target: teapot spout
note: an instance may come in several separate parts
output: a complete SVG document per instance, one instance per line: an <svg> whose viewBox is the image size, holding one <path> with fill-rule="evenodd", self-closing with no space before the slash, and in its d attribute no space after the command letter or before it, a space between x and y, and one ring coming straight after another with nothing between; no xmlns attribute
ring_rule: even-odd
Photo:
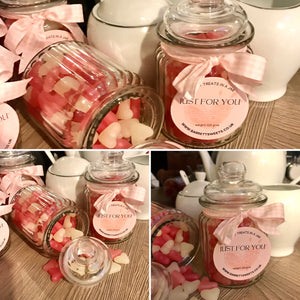
<svg viewBox="0 0 300 300"><path fill-rule="evenodd" d="M211 182L212 181L216 179L217 179L217 175L216 166L213 162L213 161L210 156L208 152L209 151L205 151L201 150L199 152L204 168L207 175L207 180Z"/></svg>

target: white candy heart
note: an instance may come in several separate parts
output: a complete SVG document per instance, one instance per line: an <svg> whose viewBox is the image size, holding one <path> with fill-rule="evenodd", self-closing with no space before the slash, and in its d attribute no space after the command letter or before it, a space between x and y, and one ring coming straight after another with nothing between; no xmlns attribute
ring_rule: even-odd
<svg viewBox="0 0 300 300"><path fill-rule="evenodd" d="M129 264L130 260L127 254L123 252L122 251L121 255L118 256L114 258L114 260L116 263L123 264Z"/></svg>
<svg viewBox="0 0 300 300"><path fill-rule="evenodd" d="M182 230L178 230L175 238L175 242L177 243L181 243L183 240L183 231Z"/></svg>
<svg viewBox="0 0 300 300"><path fill-rule="evenodd" d="M166 242L160 249L161 252L166 255L169 254L169 253L172 249L174 245L174 241L172 240L170 240Z"/></svg>
<svg viewBox="0 0 300 300"><path fill-rule="evenodd" d="M174 271L176 271L180 272L180 268L177 262L173 262L167 267L167 271L168 270L170 274Z"/></svg>
<svg viewBox="0 0 300 300"><path fill-rule="evenodd" d="M92 102L85 98L86 97L80 96L79 97L74 106L74 108L85 113L87 113L90 109L92 106Z"/></svg>
<svg viewBox="0 0 300 300"><path fill-rule="evenodd" d="M135 119L120 120L119 123L121 126L121 133L124 138L130 138L135 127L139 123L138 119L133 118Z"/></svg>
<svg viewBox="0 0 300 300"><path fill-rule="evenodd" d="M111 268L109 274L117 273L118 272L121 270L121 265L118 264L114 262L112 262Z"/></svg>
<svg viewBox="0 0 300 300"><path fill-rule="evenodd" d="M152 248L152 253L154 253L160 250L160 246L158 245L153 245Z"/></svg>
<svg viewBox="0 0 300 300"><path fill-rule="evenodd" d="M135 146L141 144L145 142L147 138L151 137L153 134L153 129L145 124L140 123L135 126L134 130L132 133L131 138L131 142L133 146Z"/></svg>
<svg viewBox="0 0 300 300"><path fill-rule="evenodd" d="M189 229L187 225L188 224L186 224L182 222L179 224L179 227L184 231L188 231Z"/></svg>
<svg viewBox="0 0 300 300"><path fill-rule="evenodd" d="M71 89L73 89L77 91L79 89L80 83L74 78L70 76L64 76L64 77L57 81L54 86L53 89L54 91L64 97L64 94L70 90Z"/></svg>
<svg viewBox="0 0 300 300"><path fill-rule="evenodd" d="M38 204L36 203L32 203L28 208L28 211L32 213L33 214L35 214L35 212L39 211L43 208Z"/></svg>
<svg viewBox="0 0 300 300"><path fill-rule="evenodd" d="M188 297L189 295L182 290L181 286L177 286L176 288L170 291L169 295L168 300L184 300L188 299Z"/></svg>
<svg viewBox="0 0 300 300"><path fill-rule="evenodd" d="M190 294L197 290L199 286L200 282L200 280L196 280L191 282L189 281L185 281L182 285L183 289L185 293Z"/></svg>
<svg viewBox="0 0 300 300"><path fill-rule="evenodd" d="M174 250L178 252L182 251L181 250L181 244L179 243L175 243L173 249L171 250Z"/></svg>
<svg viewBox="0 0 300 300"><path fill-rule="evenodd" d="M70 237L73 241L76 238L83 236L83 232L74 228L66 228L65 231L65 237Z"/></svg>
<svg viewBox="0 0 300 300"><path fill-rule="evenodd" d="M71 228L73 226L70 220L70 215L66 215L65 219L64 220L63 226L66 230L66 228Z"/></svg>
<svg viewBox="0 0 300 300"><path fill-rule="evenodd" d="M131 109L130 108L130 99L129 99L120 103L116 114L117 118L123 120L127 119L131 119L133 115L133 113Z"/></svg>
<svg viewBox="0 0 300 300"><path fill-rule="evenodd" d="M99 135L98 139L101 144L110 149L116 147L117 143L117 139L122 137L121 134L121 127L119 123L117 122L113 122L102 131Z"/></svg>
<svg viewBox="0 0 300 300"><path fill-rule="evenodd" d="M53 238L56 242L61 243L63 240L65 234L65 230L64 228L60 228L53 236Z"/></svg>
<svg viewBox="0 0 300 300"><path fill-rule="evenodd" d="M202 290L201 293L200 292L202 298L206 300L217 300L219 296L220 292L220 289L218 288L212 288L214 289L210 289Z"/></svg>
<svg viewBox="0 0 300 300"><path fill-rule="evenodd" d="M182 242L180 245L180 249L181 255L183 258L187 256L194 248L194 245L190 244L191 243Z"/></svg>

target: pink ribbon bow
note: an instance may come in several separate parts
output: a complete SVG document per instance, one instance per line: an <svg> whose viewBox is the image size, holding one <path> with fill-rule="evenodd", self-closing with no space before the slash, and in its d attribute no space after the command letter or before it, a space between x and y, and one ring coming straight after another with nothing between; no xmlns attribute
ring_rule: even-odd
<svg viewBox="0 0 300 300"><path fill-rule="evenodd" d="M119 194L121 194L124 198L124 203L131 209L137 211L139 211L139 206L143 204L144 202L146 191L143 187L135 186L129 186L131 187L126 187L121 189L107 190L97 190L97 192L103 194L95 201L94 206L101 214L105 214L105 213L109 207L115 197Z"/></svg>
<svg viewBox="0 0 300 300"><path fill-rule="evenodd" d="M225 219L218 226L214 231L214 235L222 244L229 245L234 234L239 225L245 218L249 218L256 224L259 229L268 234L279 234L277 227L279 225L285 221L284 216L284 207L282 203L274 203L269 205L256 208L250 209L246 211L242 211L237 214L235 213L228 213L221 211L212 210L212 209L203 208L204 215L210 218Z"/></svg>
<svg viewBox="0 0 300 300"><path fill-rule="evenodd" d="M0 103L15 99L22 96L26 93L26 87L31 79L26 79L18 81L10 82L5 82L12 77L13 73L14 63L20 59L20 57L14 54L5 48L0 46Z"/></svg>
<svg viewBox="0 0 300 300"><path fill-rule="evenodd" d="M2 196L0 200L5 203L8 197L8 205L16 193L22 188L26 186L38 184L39 186L44 184L42 180L39 176L43 176L43 168L40 164L36 166L29 166L15 171L7 172L2 178L0 184L0 189L2 192ZM32 180L25 180L21 178L25 175L29 176Z"/></svg>
<svg viewBox="0 0 300 300"><path fill-rule="evenodd" d="M168 56L178 61L188 64L177 76L173 81L173 85L179 93L183 95L187 99L193 99L197 98L197 91L201 84L204 78L211 70L215 66L220 65L228 72L228 80L237 90L247 94L252 94L252 90L254 86L261 84L265 68L266 59L260 56L251 54L246 52L237 52L215 56L210 56L194 50L181 49L181 48L169 46L163 43L162 42L161 46Z"/></svg>
<svg viewBox="0 0 300 300"><path fill-rule="evenodd" d="M20 72L24 71L25 68L30 59L39 51L47 46L46 39L44 32L44 26L45 20L48 20L60 23L69 30L74 39L78 41L85 41L85 36L78 25L76 23L84 22L83 12L81 3L72 5L62 5L53 7L39 13L28 15L19 15L7 13L1 9L0 15L8 19L17 19L9 28L5 38L4 45L16 54L22 54L22 58L20 66Z"/></svg>

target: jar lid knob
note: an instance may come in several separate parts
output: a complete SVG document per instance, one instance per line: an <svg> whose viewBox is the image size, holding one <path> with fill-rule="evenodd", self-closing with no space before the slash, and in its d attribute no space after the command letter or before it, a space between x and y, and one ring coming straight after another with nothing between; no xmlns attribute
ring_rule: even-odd
<svg viewBox="0 0 300 300"><path fill-rule="evenodd" d="M236 161L232 161L230 162L226 162L222 163L218 169L218 174L221 182L228 183L235 183L240 181L244 179L246 172L246 168L244 164L240 162Z"/></svg>

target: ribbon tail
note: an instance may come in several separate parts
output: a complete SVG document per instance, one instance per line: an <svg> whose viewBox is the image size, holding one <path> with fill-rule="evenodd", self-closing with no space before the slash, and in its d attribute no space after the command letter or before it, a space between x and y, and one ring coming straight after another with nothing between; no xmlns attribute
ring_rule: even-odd
<svg viewBox="0 0 300 300"><path fill-rule="evenodd" d="M0 103L2 103L11 100L16 99L26 94L26 88L28 83L30 82L31 78L30 79L26 79L18 81L12 82L8 82L0 84Z"/></svg>
<svg viewBox="0 0 300 300"><path fill-rule="evenodd" d="M81 29L78 24L70 24L62 23L62 25L66 27L70 32L74 38L75 41L86 42L87 42L87 39L85 35Z"/></svg>
<svg viewBox="0 0 300 300"><path fill-rule="evenodd" d="M110 193L104 194L99 197L94 204L94 206L98 212L99 211L101 214L105 214L112 201L116 196L116 192L114 192Z"/></svg>
<svg viewBox="0 0 300 300"><path fill-rule="evenodd" d="M10 204L8 205L1 205L0 208L0 216L2 216L8 214L12 211L12 208L14 204Z"/></svg>
<svg viewBox="0 0 300 300"><path fill-rule="evenodd" d="M195 99L197 91L202 82L203 78L209 73L212 67L212 63L208 60L203 63L204 64L198 65L189 65L182 70L176 77L173 82L173 85L179 93L183 95L187 99Z"/></svg>
<svg viewBox="0 0 300 300"><path fill-rule="evenodd" d="M240 215L225 220L221 222L214 232L214 236L218 239L221 244L229 245L231 241L235 231L243 220L243 218L241 214L238 214Z"/></svg>

